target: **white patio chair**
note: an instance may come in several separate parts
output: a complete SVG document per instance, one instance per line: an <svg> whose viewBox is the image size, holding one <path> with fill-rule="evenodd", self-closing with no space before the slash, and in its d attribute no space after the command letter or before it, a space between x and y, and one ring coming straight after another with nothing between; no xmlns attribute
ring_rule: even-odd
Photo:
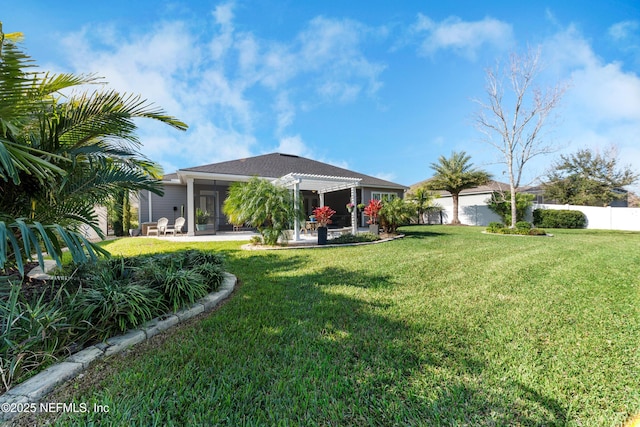
<svg viewBox="0 0 640 427"><path fill-rule="evenodd" d="M163 234L161 235L166 235L167 230L168 226L168 218L164 217L161 218L157 220L157 233L158 235Z"/></svg>
<svg viewBox="0 0 640 427"><path fill-rule="evenodd" d="M183 234L183 228L186 221L184 217L178 217L175 221L174 227L166 227L165 232L165 236L168 232L174 235L179 234Z"/></svg>

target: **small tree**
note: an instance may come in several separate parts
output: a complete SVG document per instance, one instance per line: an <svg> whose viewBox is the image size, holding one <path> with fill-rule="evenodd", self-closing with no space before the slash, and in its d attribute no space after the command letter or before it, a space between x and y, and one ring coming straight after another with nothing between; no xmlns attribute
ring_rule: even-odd
<svg viewBox="0 0 640 427"><path fill-rule="evenodd" d="M403 199L399 198L392 198L392 199L385 201L382 206L379 213L380 223L384 231L388 233L396 233L398 226L409 223L410 219L414 216L415 212L414 206Z"/></svg>
<svg viewBox="0 0 640 427"><path fill-rule="evenodd" d="M547 175L547 181L543 186L546 198L552 199L561 204L568 204L594 206L608 206L615 200L626 197L626 192L620 190L625 186L631 185L638 181L639 175L629 166L619 167L615 149L612 147L601 153L587 149L579 150L576 154L562 155L551 171Z"/></svg>
<svg viewBox="0 0 640 427"><path fill-rule="evenodd" d="M509 192L494 192L488 201L488 205L490 209L501 217L504 224L508 224L511 223L511 196ZM524 220L527 210L532 206L535 195L524 193L516 193L516 213L517 222Z"/></svg>
<svg viewBox="0 0 640 427"><path fill-rule="evenodd" d="M433 178L426 182L426 188L434 190L443 190L447 191L452 195L453 203L453 213L452 224L460 224L458 213L458 204L460 192L466 189L475 187L486 184L490 178L490 174L481 170L474 169L469 156L463 151L461 152L453 152L450 158L440 157L437 164L432 162L431 167L436 173Z"/></svg>
<svg viewBox="0 0 640 427"><path fill-rule="evenodd" d="M265 244L272 245L276 244L279 238L286 238L285 230L291 228L296 217L303 219L301 205L295 206L294 198L290 190L273 184L266 180L254 177L249 182L243 183L238 182L231 185L228 196L223 205L223 211L231 224L248 224L257 229L262 236Z"/></svg>
<svg viewBox="0 0 640 427"><path fill-rule="evenodd" d="M517 220L517 207L516 194L520 185L525 166L532 158L552 151L551 145L545 144L542 138L542 131L550 114L558 104L565 90L564 86L559 85L544 91L534 87L533 83L540 70L540 50L529 49L525 55L511 54L508 66L504 69L497 67L486 71L487 79L486 90L489 102L475 101L481 106L476 118L476 126L485 136L484 141L498 150L506 166L509 179L511 200L511 227L515 227ZM505 99L503 83L506 79L512 95Z"/></svg>
<svg viewBox="0 0 640 427"><path fill-rule="evenodd" d="M434 199L438 196L433 193L424 185L423 185L411 191L407 194L406 199L414 205L418 218L418 224L423 224L424 214L434 210L439 207L434 203Z"/></svg>

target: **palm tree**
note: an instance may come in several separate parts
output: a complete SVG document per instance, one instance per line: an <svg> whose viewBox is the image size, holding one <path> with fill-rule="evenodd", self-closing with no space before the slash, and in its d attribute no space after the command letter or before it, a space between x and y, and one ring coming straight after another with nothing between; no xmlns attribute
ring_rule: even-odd
<svg viewBox="0 0 640 427"><path fill-rule="evenodd" d="M277 186L266 180L255 177L244 183L238 182L231 185L228 196L223 205L223 211L231 224L247 224L257 229L263 237L264 243L270 245L276 244L279 238L285 236L284 231L292 227L296 216L302 220L302 208L300 202L296 207L292 192L284 187Z"/></svg>
<svg viewBox="0 0 640 427"><path fill-rule="evenodd" d="M158 167L138 152L139 142L135 134L134 117L152 118L184 131L186 125L136 96L122 95L114 91L99 91L62 98L59 91L98 81L95 77L66 74L51 75L31 70L34 62L16 47L17 38L4 35L0 24L0 177L4 182L0 191L0 270L13 264L23 273L23 263L34 251L42 264L41 242L57 262L63 244L68 247L75 261L81 262L93 257L99 252L107 253L88 241L77 231L80 224L88 224L101 234L93 208L95 204L105 202L117 189L148 189L161 195L161 188L157 179Z"/></svg>
<svg viewBox="0 0 640 427"><path fill-rule="evenodd" d="M418 224L422 224L423 222L425 212L426 213L433 212L440 207L434 202L435 196L425 185L422 185L410 191L407 195L407 199L411 201L415 206L417 212L418 218Z"/></svg>
<svg viewBox="0 0 640 427"><path fill-rule="evenodd" d="M458 204L460 192L466 189L473 188L487 183L490 178L490 174L481 170L474 169L469 156L463 151L461 152L452 152L451 157L447 158L440 156L437 163L432 163L430 167L435 171L435 175L426 184L427 188L434 190L443 190L447 191L452 195L453 205L453 215L452 224L460 224L458 216Z"/></svg>

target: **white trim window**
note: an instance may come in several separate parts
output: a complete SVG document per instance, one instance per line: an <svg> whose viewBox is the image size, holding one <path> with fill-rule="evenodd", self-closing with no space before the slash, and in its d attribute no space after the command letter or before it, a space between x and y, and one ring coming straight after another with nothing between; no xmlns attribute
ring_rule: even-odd
<svg viewBox="0 0 640 427"><path fill-rule="evenodd" d="M372 192L371 195L371 199L374 200L378 200L385 201L393 199L398 197L397 193L391 192Z"/></svg>

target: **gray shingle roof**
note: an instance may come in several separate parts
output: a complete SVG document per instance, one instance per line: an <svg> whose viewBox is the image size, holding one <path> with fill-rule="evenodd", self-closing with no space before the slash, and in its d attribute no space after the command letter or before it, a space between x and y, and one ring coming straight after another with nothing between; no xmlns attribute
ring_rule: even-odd
<svg viewBox="0 0 640 427"><path fill-rule="evenodd" d="M277 153L272 153L264 155L194 167L182 169L180 171L186 171L245 176L257 176L267 178L278 178L291 173L299 173L330 176L361 178L361 185L369 187L388 187L400 189L407 188L402 185L328 164L299 156Z"/></svg>

